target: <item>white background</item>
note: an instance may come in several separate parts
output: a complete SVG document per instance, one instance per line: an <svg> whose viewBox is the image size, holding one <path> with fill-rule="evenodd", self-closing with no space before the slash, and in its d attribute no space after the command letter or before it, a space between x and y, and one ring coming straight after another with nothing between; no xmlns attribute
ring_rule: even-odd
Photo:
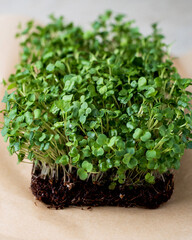
<svg viewBox="0 0 192 240"><path fill-rule="evenodd" d="M46 22L48 14L53 13L57 16L63 15L67 21L73 21L86 27L97 17L97 15L102 13L107 9L111 9L118 13L124 13L131 19L136 19L136 24L140 29L145 34L150 32L150 25L154 22L159 22L159 25L166 37L166 43L173 43L171 52L176 55L181 55L185 54L191 50L192 52L192 0L0 0L0 14L7 14L22 15L37 19L41 22Z"/></svg>

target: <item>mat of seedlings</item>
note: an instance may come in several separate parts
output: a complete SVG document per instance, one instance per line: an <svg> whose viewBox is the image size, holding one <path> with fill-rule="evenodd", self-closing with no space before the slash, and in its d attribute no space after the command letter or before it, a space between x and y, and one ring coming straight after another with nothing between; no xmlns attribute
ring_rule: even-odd
<svg viewBox="0 0 192 240"><path fill-rule="evenodd" d="M7 146L0 136L0 150L1 156L0 160L1 164L0 169L0 239L5 240L61 240L65 239L74 240L129 240L157 240L192 240L192 150L187 150L181 162L181 168L175 173L175 185L173 194L170 200L162 205L157 209L130 208L114 207L92 207L90 210L85 207L71 207L58 210L47 208L47 205L35 199L30 189L32 165L24 163L17 165L17 156L10 156L6 148ZM14 71L14 66L18 60L18 42L14 38L17 26L21 18L15 17L8 17L2 16L0 19L0 31L1 35L0 40L0 79L8 77L10 73ZM192 54L181 58L177 62L183 77L192 77ZM2 84L0 87L0 98L5 93Z"/></svg>
<svg viewBox="0 0 192 240"><path fill-rule="evenodd" d="M172 174L165 174L156 180L156 184L135 185L135 186L123 184L117 184L114 190L109 190L108 186L111 183L107 180L110 178L110 173L106 173L100 182L94 182L94 184L90 178L88 181L84 181L77 179L77 175L74 170L65 183L63 180L63 175L61 171L57 180L54 178L50 180L47 176L44 180L40 175L40 169L37 169L32 175L31 184L31 188L33 193L37 199L47 204L51 207L55 207L57 209L71 206L110 206L131 207L135 207L135 206L153 209L158 208L162 203L167 202L170 198L173 192L174 183Z"/></svg>

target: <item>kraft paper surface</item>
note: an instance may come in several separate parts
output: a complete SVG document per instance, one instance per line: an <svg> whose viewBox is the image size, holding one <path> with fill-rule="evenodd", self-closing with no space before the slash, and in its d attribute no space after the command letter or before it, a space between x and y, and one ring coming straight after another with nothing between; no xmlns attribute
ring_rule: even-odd
<svg viewBox="0 0 192 240"><path fill-rule="evenodd" d="M100 240L182 240L188 240L192 239L192 151L187 150L183 156L180 170L176 171L175 182L175 189L171 200L166 203L156 210L151 210L135 208L101 207L93 208L90 210L75 207L62 210L47 209L47 206L36 200L33 196L30 189L31 168L31 164L22 163L18 165L16 156L10 156L6 148L8 143L4 143L2 137L0 137L0 240ZM14 66L18 61L19 57L19 53L18 41L13 38L19 21L26 21L22 17L0 16L0 79L4 78L7 80L10 73L14 72ZM184 77L192 76L192 54L175 61L180 73ZM2 99L5 90L1 84L0 99Z"/></svg>

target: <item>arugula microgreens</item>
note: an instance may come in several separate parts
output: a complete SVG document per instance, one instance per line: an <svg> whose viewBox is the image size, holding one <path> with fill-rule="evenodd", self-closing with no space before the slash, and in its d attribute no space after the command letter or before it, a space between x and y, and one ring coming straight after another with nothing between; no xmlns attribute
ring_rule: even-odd
<svg viewBox="0 0 192 240"><path fill-rule="evenodd" d="M98 182L106 171L111 172L110 189L114 188L116 183L137 184L143 182L154 183L156 177L172 169L178 169L180 165L180 160L185 148L192 148L191 133L192 126L191 107L191 93L185 89L191 84L191 79L181 78L173 64L168 52L168 46L163 43L164 36L160 34L156 24L152 25L152 34L144 37L137 28L133 27L133 21L127 21L124 15L117 15L113 19L111 11L107 11L94 22L91 30L85 31L71 23L65 23L62 17L58 18L51 16L51 22L45 26L34 26L33 21L28 22L26 29L16 35L24 40L20 43L23 49L20 62L16 67L16 73L10 76L8 90L15 88L17 89L9 95L6 91L3 101L7 106L2 111L4 115L4 125L1 133L5 140L9 140L8 150L11 154L16 153L20 162L27 158L42 168L41 174L51 176L58 175L59 169L63 169L65 182L68 175L76 169L77 174L81 180L91 179ZM183 112L187 109L188 113Z"/></svg>

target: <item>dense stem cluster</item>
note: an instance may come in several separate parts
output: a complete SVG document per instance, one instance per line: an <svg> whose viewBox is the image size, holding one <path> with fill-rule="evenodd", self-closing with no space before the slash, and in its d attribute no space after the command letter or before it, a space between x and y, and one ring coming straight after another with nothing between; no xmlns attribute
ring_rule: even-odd
<svg viewBox="0 0 192 240"><path fill-rule="evenodd" d="M34 22L28 22L26 29L21 31L18 36L25 40L20 43L23 49L20 62L16 68L16 73L10 76L8 90L15 88L17 89L8 95L7 91L2 101L7 104L4 110L4 125L1 133L9 143L9 153L17 153L19 162L28 159L34 162L42 168L42 176L56 177L59 169L63 169L64 181L69 177L74 168L81 180L91 179L98 182L106 171L111 171L111 188L115 188L115 182L131 184L139 184L145 182L154 183L156 177L172 169L178 169L180 165L180 160L185 148L191 148L192 144L190 140L192 124L190 99L192 94L185 89L191 84L191 79L181 78L177 72L168 53L168 46L163 43L163 37L157 28L157 24L152 24L152 34L144 37L135 26L133 28L133 21L127 21L124 15L118 15L112 18L112 12L108 11L96 20L89 31L85 31L72 23L65 23L62 17L58 18L51 16L51 22L45 26L34 26ZM188 113L184 113L184 109L188 109Z"/></svg>

